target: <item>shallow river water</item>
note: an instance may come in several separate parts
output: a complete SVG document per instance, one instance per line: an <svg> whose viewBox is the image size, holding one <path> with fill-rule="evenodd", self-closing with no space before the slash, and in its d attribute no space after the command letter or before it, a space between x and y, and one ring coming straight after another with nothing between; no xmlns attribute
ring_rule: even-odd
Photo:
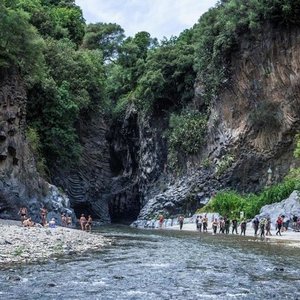
<svg viewBox="0 0 300 300"><path fill-rule="evenodd" d="M283 244L278 244L237 236L216 236L187 232L180 232L160 230L137 230L123 227L106 227L100 228L99 232L113 239L113 244L107 247L100 253L92 254L81 257L50 262L46 264L18 267L0 271L0 299L103 299L107 300L114 299L216 299L300 299L300 249L289 248Z"/></svg>

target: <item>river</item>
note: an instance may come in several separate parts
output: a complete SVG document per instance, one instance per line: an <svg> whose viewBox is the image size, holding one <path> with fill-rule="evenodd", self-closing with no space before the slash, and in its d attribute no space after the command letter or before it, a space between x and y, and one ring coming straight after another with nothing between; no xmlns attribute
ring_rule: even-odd
<svg viewBox="0 0 300 300"><path fill-rule="evenodd" d="M123 226L115 227L101 227L98 232L113 239L112 245L107 247L101 252L68 259L52 260L46 264L30 265L0 271L0 299L90 299L102 299L106 300L129 299L237 299L300 299L300 262L299 258L300 250L287 247L283 244L276 244L248 237L212 235L189 232L182 232L167 230L139 230Z"/></svg>

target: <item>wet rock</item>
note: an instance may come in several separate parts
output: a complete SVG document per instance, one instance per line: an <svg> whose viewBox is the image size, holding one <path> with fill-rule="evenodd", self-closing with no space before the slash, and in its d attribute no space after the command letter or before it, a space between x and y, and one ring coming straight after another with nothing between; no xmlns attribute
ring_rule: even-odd
<svg viewBox="0 0 300 300"><path fill-rule="evenodd" d="M53 283L48 283L47 286L50 287L55 287L57 285Z"/></svg>
<svg viewBox="0 0 300 300"><path fill-rule="evenodd" d="M20 276L16 275L9 275L6 279L10 281L15 281L15 282L23 280L22 279Z"/></svg>

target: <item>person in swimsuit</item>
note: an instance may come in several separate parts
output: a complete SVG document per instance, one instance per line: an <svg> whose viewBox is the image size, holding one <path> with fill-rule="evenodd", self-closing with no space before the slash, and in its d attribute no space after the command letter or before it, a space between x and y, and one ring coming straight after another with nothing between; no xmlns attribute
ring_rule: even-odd
<svg viewBox="0 0 300 300"><path fill-rule="evenodd" d="M70 227L72 224L72 217L68 215L66 218L67 218L67 227Z"/></svg>
<svg viewBox="0 0 300 300"><path fill-rule="evenodd" d="M26 227L31 227L35 226L35 224L30 217L26 219L23 221L23 226Z"/></svg>
<svg viewBox="0 0 300 300"><path fill-rule="evenodd" d="M61 218L61 222L63 227L66 227L67 225L67 218L65 214L66 213L62 213Z"/></svg>
<svg viewBox="0 0 300 300"><path fill-rule="evenodd" d="M47 214L48 212L46 208L44 207L43 207L39 210L41 210L41 221L43 226L45 226L47 222Z"/></svg>
<svg viewBox="0 0 300 300"><path fill-rule="evenodd" d="M90 214L88 217L88 218L87 222L85 226L86 231L91 231L92 225L92 218Z"/></svg>
<svg viewBox="0 0 300 300"><path fill-rule="evenodd" d="M165 216L161 215L159 217L159 228L162 228L164 221L164 217Z"/></svg>
<svg viewBox="0 0 300 300"><path fill-rule="evenodd" d="M28 212L26 207L24 206L22 207L21 207L18 213L20 216L22 226L23 224L23 220L24 222L27 218L27 214Z"/></svg>
<svg viewBox="0 0 300 300"><path fill-rule="evenodd" d="M81 216L79 220L80 225L82 230L85 230L85 226L87 222L87 220L85 216L83 215L85 214L81 214Z"/></svg>

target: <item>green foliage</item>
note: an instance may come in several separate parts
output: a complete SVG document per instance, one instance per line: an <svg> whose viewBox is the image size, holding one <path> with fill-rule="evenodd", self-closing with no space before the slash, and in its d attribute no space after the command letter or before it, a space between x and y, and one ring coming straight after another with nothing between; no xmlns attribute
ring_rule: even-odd
<svg viewBox="0 0 300 300"><path fill-rule="evenodd" d="M182 107L191 100L194 94L194 83L196 74L193 69L194 57L194 47L190 45L183 39L178 38L174 38L167 41L163 41L160 46L148 52L144 72L137 83L137 87L135 91L135 98L139 100L139 104L142 109L147 110L155 109L159 110L163 109L167 109L173 106Z"/></svg>
<svg viewBox="0 0 300 300"><path fill-rule="evenodd" d="M27 130L26 135L29 146L36 160L36 163L37 169L40 175L45 178L47 176L46 173L47 170L45 158L43 156L42 151L42 147L39 135L36 129L28 126Z"/></svg>
<svg viewBox="0 0 300 300"><path fill-rule="evenodd" d="M300 134L297 134L295 138L296 140L296 146L294 151L294 155L297 159L298 158L300 157Z"/></svg>
<svg viewBox="0 0 300 300"><path fill-rule="evenodd" d="M254 194L242 195L234 191L224 191L217 194L214 198L210 200L208 204L201 209L201 212L217 212L224 216L233 217L237 217L242 210L247 218L251 218L258 214L261 208L265 205L274 203L279 202L287 198L298 185L299 187L299 178L290 175L283 182L265 189L259 194L257 195Z"/></svg>
<svg viewBox="0 0 300 300"><path fill-rule="evenodd" d="M38 36L36 29L29 23L29 15L21 9L17 9L8 5L6 6L2 3L0 3L0 68L7 67L19 67L23 75L31 74L32 77L36 75L40 70L42 63L43 40Z"/></svg>
<svg viewBox="0 0 300 300"><path fill-rule="evenodd" d="M259 29L267 22L282 23L286 24L293 23L299 23L299 18L300 0L282 0L230 0L226 1L221 1L215 8L211 9L200 18L198 23L193 27L193 40L196 48L195 69L198 74L198 78L205 83L206 99L208 103L216 97L220 86L228 81L229 77L229 68L231 52L237 47L240 37L243 33L247 33L249 37L254 36Z"/></svg>
<svg viewBox="0 0 300 300"><path fill-rule="evenodd" d="M82 46L85 48L94 50L99 48L103 53L104 60L108 60L116 58L118 53L118 50L124 38L124 31L121 26L114 23L98 23L94 24L89 24L86 28Z"/></svg>
<svg viewBox="0 0 300 300"><path fill-rule="evenodd" d="M46 40L46 49L44 55L47 65L47 69L43 78L40 78L40 82L34 85L29 91L28 114L29 124L38 130L42 143L42 150L44 155L47 160L48 165L54 162L62 162L68 165L79 158L81 152L81 148L75 128L75 123L79 118L80 113L84 110L91 109L99 111L101 109L105 110L106 104L104 97L104 82L105 78L101 52L97 50L76 50L76 45L67 39L56 40L50 38Z"/></svg>
<svg viewBox="0 0 300 300"><path fill-rule="evenodd" d="M217 162L216 169L216 175L219 176L223 174L232 164L234 161L234 156L227 154L223 156L222 156L220 160Z"/></svg>
<svg viewBox="0 0 300 300"><path fill-rule="evenodd" d="M183 111L180 115L172 114L170 118L170 123L169 125L170 129L168 137L169 148L186 154L194 154L198 152L203 144L203 141L207 123L207 119L206 116L194 111Z"/></svg>
<svg viewBox="0 0 300 300"><path fill-rule="evenodd" d="M80 6L75 5L75 1L54 1L32 0L18 0L18 7L29 13L30 17L30 23L35 26L43 37L52 37L56 39L64 38L68 38L77 45L80 45L84 36L85 24Z"/></svg>

